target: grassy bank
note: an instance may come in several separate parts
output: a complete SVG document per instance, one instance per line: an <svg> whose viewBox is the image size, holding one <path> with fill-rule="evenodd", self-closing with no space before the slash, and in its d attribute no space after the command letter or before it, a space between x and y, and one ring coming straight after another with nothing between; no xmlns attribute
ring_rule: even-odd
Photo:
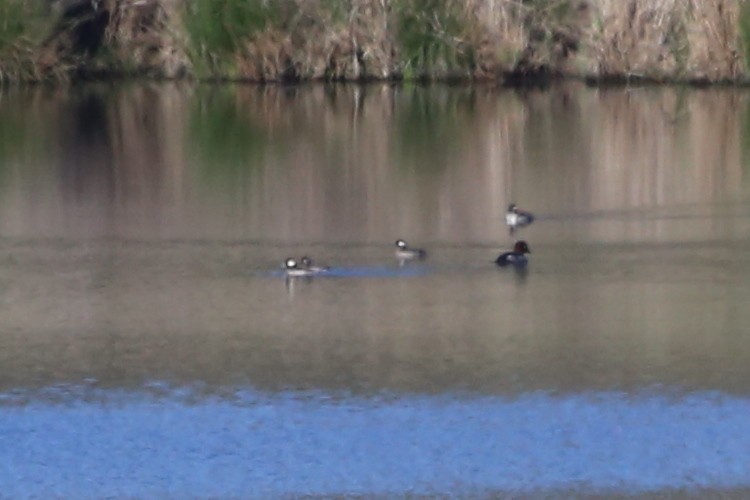
<svg viewBox="0 0 750 500"><path fill-rule="evenodd" d="M38 52L44 33L50 30L49 18L39 4L27 2L23 0L0 0L0 82L20 80L35 80L40 78L41 71L39 67Z"/></svg>
<svg viewBox="0 0 750 500"><path fill-rule="evenodd" d="M81 0L59 0L35 3L27 0L0 0L0 77L4 80L33 80L139 74L166 77L188 75L200 79L224 79L253 81L356 80L406 79L411 80L491 79L506 83L520 83L562 75L584 77L599 81L626 80L717 82L747 82L750 57L750 0L198 0L101 0L97 3Z"/></svg>

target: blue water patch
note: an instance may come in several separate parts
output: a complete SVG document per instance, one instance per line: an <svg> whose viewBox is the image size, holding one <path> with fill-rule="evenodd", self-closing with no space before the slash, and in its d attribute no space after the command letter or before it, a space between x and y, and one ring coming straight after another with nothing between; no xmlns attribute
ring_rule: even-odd
<svg viewBox="0 0 750 500"><path fill-rule="evenodd" d="M22 393L6 396L0 404L0 481L1 494L13 498L48 497L264 497L347 494L469 494L566 490L637 493L680 488L722 488L750 486L750 399L706 392L679 396L606 392L559 396L536 392L515 397L396 396L388 398L367 398L315 393L266 394L248 390L233 393L230 397L191 398L184 392L174 397L140 393L107 391L57 403L25 401Z"/></svg>
<svg viewBox="0 0 750 500"><path fill-rule="evenodd" d="M430 271L430 267L419 265L406 265L401 267L391 266L363 266L341 267L333 267L312 276L291 278L290 279L342 278L385 278L408 277L427 275ZM261 275L272 277L287 277L286 272L282 269L270 271Z"/></svg>

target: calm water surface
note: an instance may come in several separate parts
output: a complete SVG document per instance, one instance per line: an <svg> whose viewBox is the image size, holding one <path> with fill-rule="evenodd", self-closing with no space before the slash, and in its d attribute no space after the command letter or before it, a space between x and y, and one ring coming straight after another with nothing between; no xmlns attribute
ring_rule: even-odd
<svg viewBox="0 0 750 500"><path fill-rule="evenodd" d="M750 93L733 90L687 90L663 88L597 90L575 85L515 92L484 87L281 87L174 85L85 86L0 92L0 462L0 497L244 497L457 495L745 495L750 487L750 190ZM333 268L329 276L287 280L279 268L285 257L305 254ZM528 241L533 253L524 272L496 268L491 261L518 237ZM504 225L504 210L510 201L536 212L537 222L511 236ZM392 251L397 237L429 249L426 261L399 267Z"/></svg>

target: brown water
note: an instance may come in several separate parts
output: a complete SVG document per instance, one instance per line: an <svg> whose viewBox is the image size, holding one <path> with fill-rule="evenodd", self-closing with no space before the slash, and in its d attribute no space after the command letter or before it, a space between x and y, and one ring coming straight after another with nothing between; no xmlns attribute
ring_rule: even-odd
<svg viewBox="0 0 750 500"><path fill-rule="evenodd" d="M635 392L658 386L680 391L719 391L745 396L750 394L750 173L748 164L750 93L726 89L625 88L601 91L572 84L545 90L395 86L339 87L278 87L141 84L116 86L88 85L61 90L33 89L0 92L0 391L87 384L108 389L138 389L155 380L178 386L200 383L212 395L241 386L274 392L291 390L344 391L357 394L516 395L532 391L571 393L604 390ZM284 257L304 254L339 271L336 276L286 281L279 273ZM496 268L491 261L517 237L527 240L533 252L525 272ZM401 269L392 254L397 237L429 250L426 262ZM511 200L538 215L535 223L510 237L503 217Z"/></svg>

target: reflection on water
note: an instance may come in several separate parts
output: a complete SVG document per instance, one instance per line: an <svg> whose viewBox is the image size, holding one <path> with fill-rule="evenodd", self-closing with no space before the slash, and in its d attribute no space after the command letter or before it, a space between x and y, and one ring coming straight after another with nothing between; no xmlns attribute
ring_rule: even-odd
<svg viewBox="0 0 750 500"><path fill-rule="evenodd" d="M188 87L171 86L85 87L67 91L17 91L0 96L0 148L3 189L1 226L4 236L110 236L338 243L393 241L394 234L416 240L497 244L503 232L502 210L510 199L550 220L586 222L578 225L550 224L531 233L535 240L558 242L564 239L675 241L726 237L730 230L746 228L747 207L733 204L746 201L743 140L748 97L739 90L690 91L668 89L586 90L574 86L545 91L502 91L481 87L460 88L430 87ZM672 224L677 217L687 224Z"/></svg>
<svg viewBox="0 0 750 500"><path fill-rule="evenodd" d="M270 493L405 492L557 490L587 485L596 490L747 486L747 442L730 440L750 394L750 309L750 203L746 178L748 95L736 90L691 91L663 88L596 90L573 85L542 91L507 91L484 87L344 86L254 87L168 84L26 89L0 92L0 393L0 419L24 444L4 451L15 464L12 496L78 495L87 483L60 479L80 473L60 464L80 440L96 482L114 485L101 495L147 495L168 490L163 477L180 477L181 490L221 496L262 485ZM516 231L534 250L524 273L494 267L494 257L512 246L503 215L511 201L537 214L534 225ZM284 257L304 255L333 268L327 276L287 280L281 268ZM177 388L202 387L194 402L141 394L155 379ZM428 249L428 260L400 267L392 245L398 237ZM152 471L124 490L114 478L137 462ZM575 421L600 423L577 449L567 435L589 430ZM265 468L247 457L259 451L278 454ZM48 482L37 490L26 489L46 463ZM130 418L134 426L105 439L105 430ZM60 386L92 385L57 401ZM97 457L108 447L124 450L116 461ZM197 433L180 426L163 429L163 421L190 421ZM79 430L89 418L97 431L83 439ZM253 463L254 476L242 477L241 463ZM269 415L281 416L290 429L280 429ZM552 456L568 457L559 468L548 462ZM253 404L226 394L245 391ZM137 431L151 428L156 444ZM227 426L213 429L215 413ZM281 463L294 473L280 479Z"/></svg>

